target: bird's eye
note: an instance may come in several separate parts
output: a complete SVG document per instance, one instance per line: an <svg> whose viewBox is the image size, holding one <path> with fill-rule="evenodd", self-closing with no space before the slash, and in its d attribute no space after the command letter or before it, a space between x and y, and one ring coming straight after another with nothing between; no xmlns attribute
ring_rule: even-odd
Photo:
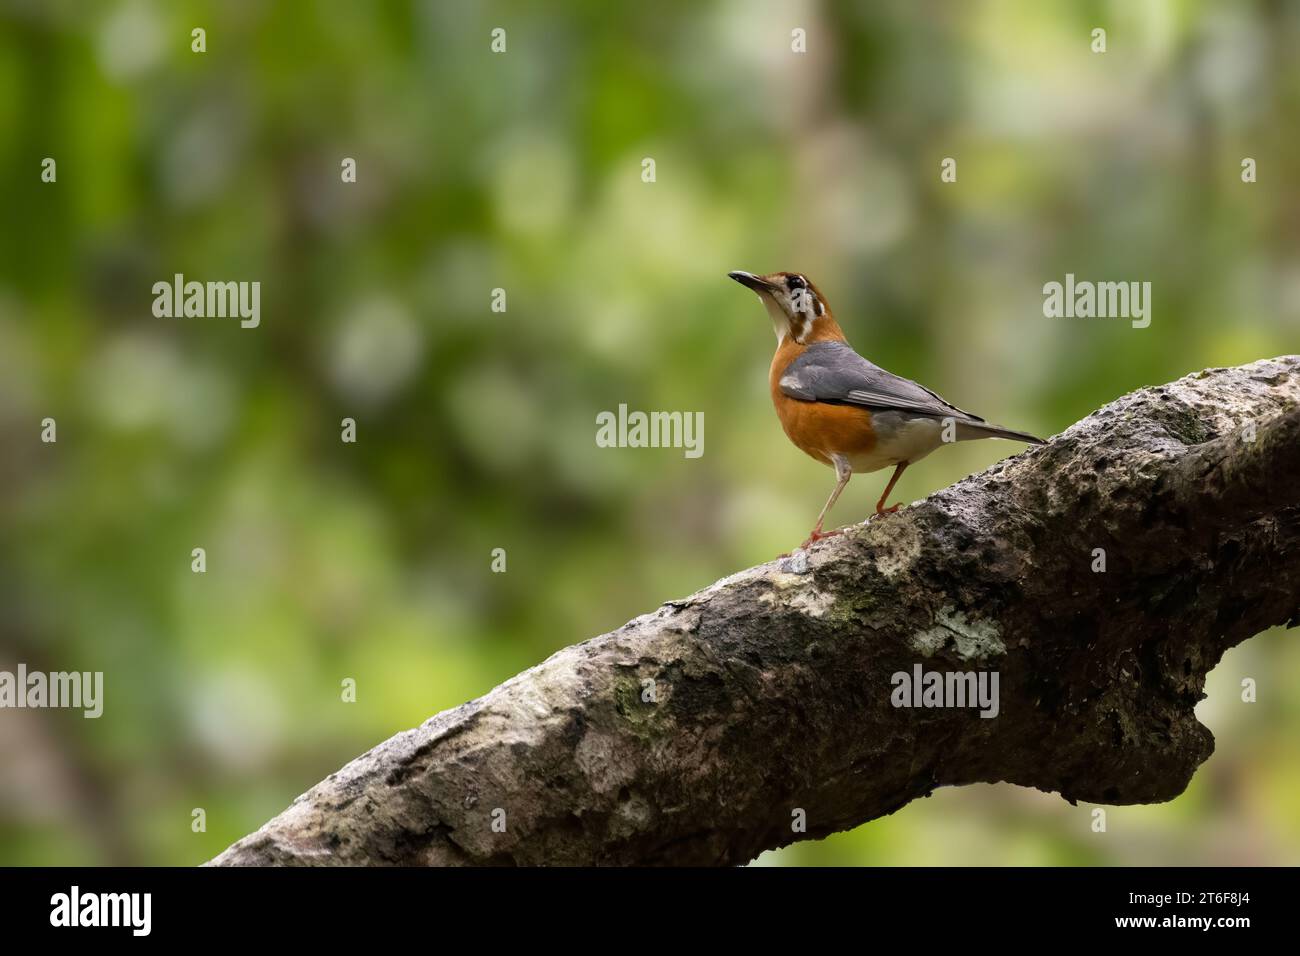
<svg viewBox="0 0 1300 956"><path fill-rule="evenodd" d="M801 276L797 275L791 275L787 277L786 283L788 288L793 290L805 287L805 282Z"/></svg>

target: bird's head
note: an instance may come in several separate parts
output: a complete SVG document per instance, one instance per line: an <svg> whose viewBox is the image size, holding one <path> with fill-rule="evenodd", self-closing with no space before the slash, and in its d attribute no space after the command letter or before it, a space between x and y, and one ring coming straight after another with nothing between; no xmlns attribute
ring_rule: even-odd
<svg viewBox="0 0 1300 956"><path fill-rule="evenodd" d="M802 344L821 338L843 338L824 298L810 280L800 273L786 272L758 275L744 271L729 272L729 277L752 290L759 296L772 320L778 343L788 337Z"/></svg>

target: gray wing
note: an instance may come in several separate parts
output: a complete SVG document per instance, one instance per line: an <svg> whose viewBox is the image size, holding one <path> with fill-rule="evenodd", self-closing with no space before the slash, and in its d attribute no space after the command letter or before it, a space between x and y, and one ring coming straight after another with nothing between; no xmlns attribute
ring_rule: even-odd
<svg viewBox="0 0 1300 956"><path fill-rule="evenodd" d="M916 383L886 371L858 355L845 342L814 342L784 370L778 385L785 395L799 400L854 405L880 410L895 410L942 418L952 417L977 422L985 421L952 405L933 392Z"/></svg>

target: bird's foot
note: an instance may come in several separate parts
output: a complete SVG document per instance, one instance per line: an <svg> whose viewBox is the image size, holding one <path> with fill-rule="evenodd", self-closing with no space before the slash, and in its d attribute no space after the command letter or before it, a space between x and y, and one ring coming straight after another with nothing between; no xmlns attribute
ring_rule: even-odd
<svg viewBox="0 0 1300 956"><path fill-rule="evenodd" d="M833 530L824 532L816 529L814 529L807 540L804 541L800 547L805 549L814 543L821 540L842 534L842 529Z"/></svg>
<svg viewBox="0 0 1300 956"><path fill-rule="evenodd" d="M898 512L903 507L903 503L899 502L888 508L883 508L878 504L876 511L876 516L881 516L885 514L892 514Z"/></svg>

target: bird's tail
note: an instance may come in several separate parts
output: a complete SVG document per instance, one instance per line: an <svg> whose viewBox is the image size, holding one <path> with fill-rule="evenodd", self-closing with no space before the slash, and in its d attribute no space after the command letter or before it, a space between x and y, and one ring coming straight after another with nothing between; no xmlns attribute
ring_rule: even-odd
<svg viewBox="0 0 1300 956"><path fill-rule="evenodd" d="M1009 429L989 423L960 422L958 426L958 438L1003 438L1041 445L1048 444L1045 440L1024 432Z"/></svg>

